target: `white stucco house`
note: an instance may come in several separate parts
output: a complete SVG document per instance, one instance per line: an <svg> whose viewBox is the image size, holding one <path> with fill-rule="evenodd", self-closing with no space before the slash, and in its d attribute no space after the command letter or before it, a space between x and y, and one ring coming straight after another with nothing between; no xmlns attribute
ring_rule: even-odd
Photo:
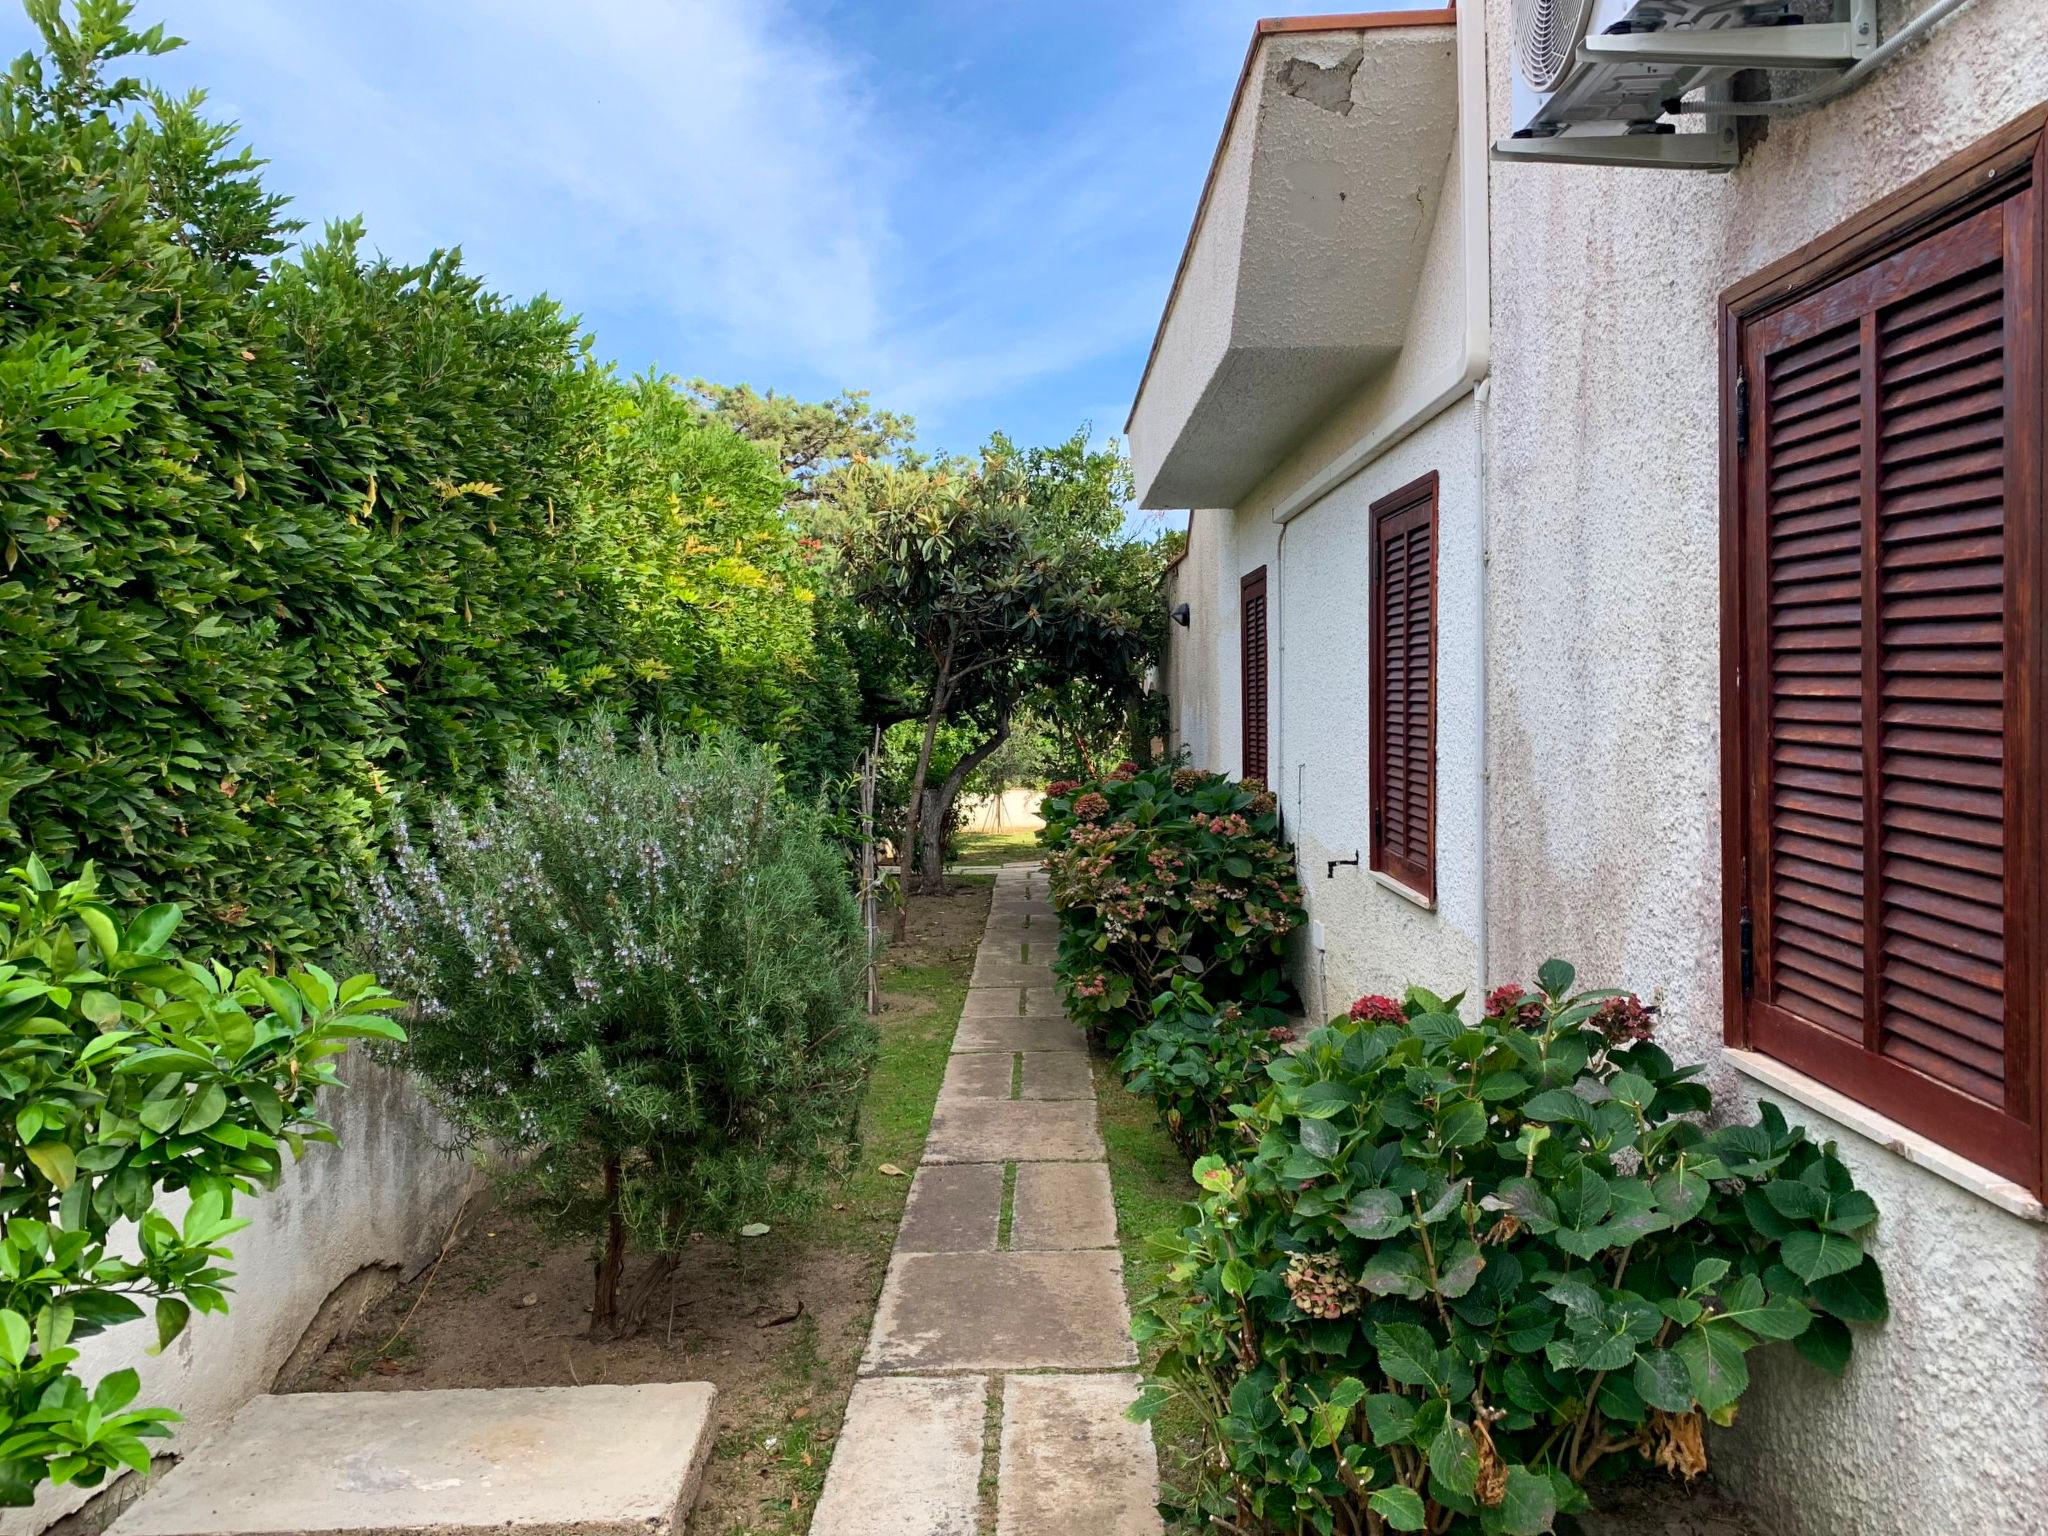
<svg viewBox="0 0 2048 1536"><path fill-rule="evenodd" d="M1296 849L1311 922L1294 964L1311 1017L1414 981L1444 993L1527 979L1549 954L1661 1004L1660 1039L1738 1108L1766 1095L1840 1149L1883 1210L1876 1243L1894 1308L1839 1382L1766 1354L1737 1424L1713 1442L1722 1481L1785 1536L2018 1536L2048 1521L2048 612L2048 302L2048 5L2039 0L1861 1L1782 47L1854 46L1858 60L1929 11L1930 23L1797 112L1709 113L1809 90L1827 74L1727 76L1669 116L1666 140L1514 137L1529 117L1527 0L1485 0L1468 8L1266 21L1256 29L1127 428L1141 504L1191 510L1189 550L1167 575L1169 745L1197 765L1269 781ZM1596 51L1658 45L1639 22L1596 38Z"/></svg>

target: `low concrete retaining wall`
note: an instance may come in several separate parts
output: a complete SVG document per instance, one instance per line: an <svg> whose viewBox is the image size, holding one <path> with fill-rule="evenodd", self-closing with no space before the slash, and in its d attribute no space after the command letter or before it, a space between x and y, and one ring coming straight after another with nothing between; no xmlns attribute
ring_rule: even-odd
<svg viewBox="0 0 2048 1536"><path fill-rule="evenodd" d="M138 1370L143 1384L139 1404L171 1406L186 1417L174 1439L159 1446L182 1455L212 1436L252 1397L266 1392L329 1294L360 1269L388 1265L409 1276L434 1258L476 1176L469 1158L447 1148L453 1139L404 1074L357 1053L341 1069L347 1088L324 1106L342 1145L312 1147L275 1190L237 1205L253 1224L228 1240L235 1253L230 1315L199 1317L161 1357L145 1354L156 1335L149 1317L86 1341L78 1369L87 1383L124 1366ZM49 1488L33 1509L0 1514L0 1536L33 1536L100 1491ZM181 1220L183 1198L166 1201L166 1213Z"/></svg>

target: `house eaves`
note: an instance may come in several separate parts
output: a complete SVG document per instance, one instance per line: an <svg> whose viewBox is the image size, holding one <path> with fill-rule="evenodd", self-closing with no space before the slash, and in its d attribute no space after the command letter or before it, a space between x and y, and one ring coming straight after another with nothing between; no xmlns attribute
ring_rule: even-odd
<svg viewBox="0 0 2048 1536"><path fill-rule="evenodd" d="M1256 27L1127 424L1140 504L1147 507L1231 506L1328 410L1394 361L1404 340L1425 246L1456 131L1458 87L1454 9L1266 20Z"/></svg>

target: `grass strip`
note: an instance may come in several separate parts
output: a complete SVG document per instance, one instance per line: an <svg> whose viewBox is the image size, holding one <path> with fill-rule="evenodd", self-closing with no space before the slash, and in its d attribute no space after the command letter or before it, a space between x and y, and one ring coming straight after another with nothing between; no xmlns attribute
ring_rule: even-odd
<svg viewBox="0 0 2048 1536"><path fill-rule="evenodd" d="M1133 1310L1162 1287L1169 1261L1145 1240L1154 1233L1175 1231L1185 1222L1182 1206L1197 1196L1189 1165L1161 1125L1152 1102L1128 1092L1111 1063L1092 1053L1099 1125L1107 1153L1128 1302ZM1175 1399L1152 1422L1164 1497L1175 1498L1190 1484L1185 1471L1200 1451L1200 1424L1192 1406ZM1157 1350L1144 1351L1140 1366L1149 1372Z"/></svg>

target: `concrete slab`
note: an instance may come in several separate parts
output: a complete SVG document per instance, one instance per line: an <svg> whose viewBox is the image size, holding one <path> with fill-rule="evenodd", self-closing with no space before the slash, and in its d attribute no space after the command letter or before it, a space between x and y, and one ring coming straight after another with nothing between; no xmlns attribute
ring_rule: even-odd
<svg viewBox="0 0 2048 1536"><path fill-rule="evenodd" d="M1034 986L1025 988L1023 1012L1028 1015L1052 1015L1065 1016L1064 1004L1056 986Z"/></svg>
<svg viewBox="0 0 2048 1536"><path fill-rule="evenodd" d="M1158 1536L1164 1527L1155 1506L1159 1495L1155 1454L1149 1430L1124 1417L1140 1388L1135 1374L1090 1376L1012 1376L1005 1383L1000 1451L996 1536L1068 1536L1079 1531L1094 1536Z"/></svg>
<svg viewBox="0 0 2048 1536"><path fill-rule="evenodd" d="M1114 1247L1117 1242L1116 1216L1106 1164L1078 1162L1074 1163L1019 1163L1016 1173L1010 1245L1011 1250L1073 1250Z"/></svg>
<svg viewBox="0 0 2048 1536"><path fill-rule="evenodd" d="M971 987L1014 986L1049 988L1055 984L1050 964L1044 961L1026 961L1019 959L1013 951L1008 954L992 954L985 948L977 955L970 980Z"/></svg>
<svg viewBox="0 0 2048 1536"><path fill-rule="evenodd" d="M922 1165L914 1177L896 1244L897 1252L995 1251L997 1242L1004 1180L1001 1164Z"/></svg>
<svg viewBox="0 0 2048 1536"><path fill-rule="evenodd" d="M938 1101L982 1099L1010 1100L1015 1060L1013 1053L981 1052L956 1054L950 1057Z"/></svg>
<svg viewBox="0 0 2048 1536"><path fill-rule="evenodd" d="M296 1394L255 1397L217 1436L186 1457L114 1525L120 1536L282 1536L287 1533L349 1533L353 1536L461 1536L526 1532L536 1536L658 1536L682 1532L713 1442L716 1391L708 1382L653 1385Z"/></svg>
<svg viewBox="0 0 2048 1536"><path fill-rule="evenodd" d="M1023 1061L1020 1098L1040 1100L1094 1099L1094 1086L1088 1058L1084 1053L1072 1051L1026 1053Z"/></svg>
<svg viewBox="0 0 2048 1536"><path fill-rule="evenodd" d="M1111 1369L1136 1364L1125 1312L1120 1256L1114 1249L1082 1252L1014 1252L898 1255L891 1263L862 1365L863 1373L970 1370Z"/></svg>
<svg viewBox="0 0 2048 1536"><path fill-rule="evenodd" d="M1024 1161L1102 1160L1106 1155L1096 1125L1094 1104L1087 1101L1018 1101L984 1099L939 1101L923 1153L925 1163L964 1163Z"/></svg>
<svg viewBox="0 0 2048 1536"><path fill-rule="evenodd" d="M1060 1016L1013 1016L1006 1017L963 1018L956 1030L952 1050L957 1053L995 1051L1006 1052L1085 1051L1086 1041L1079 1029Z"/></svg>
<svg viewBox="0 0 2048 1536"><path fill-rule="evenodd" d="M1022 1012L1022 987L1012 986L970 987L963 1004L962 1019L990 1017L1014 1017Z"/></svg>
<svg viewBox="0 0 2048 1536"><path fill-rule="evenodd" d="M855 1383L825 1485L810 1526L810 1536L976 1536L988 1385L982 1376L937 1379L863 1379Z"/></svg>
<svg viewBox="0 0 2048 1536"><path fill-rule="evenodd" d="M993 925L1015 924L1021 922L1033 928L1043 927L1049 930L1056 930L1058 920L1056 911L1048 902L1008 900L999 895L992 901L989 921Z"/></svg>

